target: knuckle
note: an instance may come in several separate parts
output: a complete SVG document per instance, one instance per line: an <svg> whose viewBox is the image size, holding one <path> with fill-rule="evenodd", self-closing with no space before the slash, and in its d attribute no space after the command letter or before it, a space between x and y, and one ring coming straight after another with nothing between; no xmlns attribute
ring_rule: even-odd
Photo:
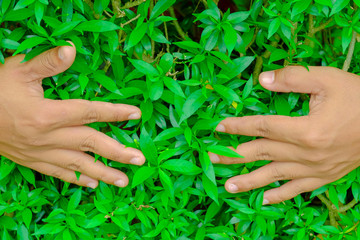
<svg viewBox="0 0 360 240"><path fill-rule="evenodd" d="M99 114L94 107L94 103L90 102L87 102L88 106L86 110L85 111L83 119L83 124L89 124L87 123L97 122L100 118Z"/></svg>
<svg viewBox="0 0 360 240"><path fill-rule="evenodd" d="M52 56L50 51L48 51L44 53L44 54L40 59L41 70L40 74L47 76L52 74L52 73L56 71L57 67L57 65L53 57Z"/></svg>
<svg viewBox="0 0 360 240"><path fill-rule="evenodd" d="M49 175L59 179L62 179L62 171L58 169L57 169L53 171L49 174Z"/></svg>
<svg viewBox="0 0 360 240"><path fill-rule="evenodd" d="M293 66L288 66L284 68L283 68L280 73L281 76L280 77L285 80L288 80L283 82L285 85L289 83L287 82L291 82L291 78L292 80L294 76L296 76L298 68L299 67Z"/></svg>
<svg viewBox="0 0 360 240"><path fill-rule="evenodd" d="M93 152L96 148L96 139L94 135L90 135L88 136L82 140L81 144L80 142L79 150L84 152L88 151Z"/></svg>
<svg viewBox="0 0 360 240"><path fill-rule="evenodd" d="M66 165L66 168L73 171L79 171L81 168L81 162L80 160L76 160Z"/></svg>
<svg viewBox="0 0 360 240"><path fill-rule="evenodd" d="M331 141L332 142L331 140L326 133L323 133L318 130L319 129L313 130L315 129L310 129L307 133L302 136L302 143L306 146L315 149L325 149L332 145Z"/></svg>
<svg viewBox="0 0 360 240"><path fill-rule="evenodd" d="M260 136L265 137L269 136L270 131L268 122L265 116L258 116L257 120L256 121L256 127L257 135Z"/></svg>
<svg viewBox="0 0 360 240"><path fill-rule="evenodd" d="M273 160L271 155L268 150L264 148L261 144L257 143L256 145L256 149L255 156L256 160Z"/></svg>
<svg viewBox="0 0 360 240"><path fill-rule="evenodd" d="M285 180L285 176L284 173L283 173L276 167L272 167L271 170L271 175L274 181L276 181Z"/></svg>

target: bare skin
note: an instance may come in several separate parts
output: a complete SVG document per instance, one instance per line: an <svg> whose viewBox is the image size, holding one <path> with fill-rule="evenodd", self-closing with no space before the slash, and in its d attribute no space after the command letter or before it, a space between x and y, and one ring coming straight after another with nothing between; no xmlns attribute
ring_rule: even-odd
<svg viewBox="0 0 360 240"><path fill-rule="evenodd" d="M129 181L126 175L120 171L105 165L84 152L88 151L95 153L112 160L128 164L142 165L145 161L143 154L137 149L127 148L108 136L85 125L94 122L100 122L123 121L131 119L138 119L142 116L140 110L133 106L100 102L93 102L82 100L67 100L63 101L44 99L42 84L44 78L56 75L64 71L70 67L75 59L76 51L75 47L66 46L52 49L25 63L19 63L24 59L23 54L7 58L4 65L0 65L0 154L19 164L33 169L37 171L78 185L96 188L98 184L98 180L121 187L125 187ZM75 170L82 173L78 181L76 177Z"/></svg>
<svg viewBox="0 0 360 240"><path fill-rule="evenodd" d="M261 160L268 160L272 162L250 173L233 177L228 180L225 185L226 190L231 193L243 192L262 187L280 180L291 180L278 188L270 189L264 193L264 204L274 204L293 198L301 193L311 191L338 179L360 166L360 80L359 76L332 67L310 67L309 73L304 67L287 67L278 71L261 73L260 82L263 87L271 91L307 93L311 94L310 107L310 112L308 116L298 117L276 116L249 116L238 118L228 118L222 121L217 127L216 131L249 136L259 136L263 138L252 141L239 145L235 151L245 157L241 159L219 156L209 152L212 163L231 164L251 162Z"/></svg>

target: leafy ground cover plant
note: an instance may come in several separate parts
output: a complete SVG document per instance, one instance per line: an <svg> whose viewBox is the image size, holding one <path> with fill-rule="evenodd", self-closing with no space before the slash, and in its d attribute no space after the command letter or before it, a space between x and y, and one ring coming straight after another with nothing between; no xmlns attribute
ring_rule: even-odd
<svg viewBox="0 0 360 240"><path fill-rule="evenodd" d="M359 73L359 54L357 36L360 14L360 1L305 0L301 1L259 0L250 1L146 0L123 1L117 0L52 0L0 0L0 60L17 53L25 53L28 60L52 47L67 44L65 40L71 40L77 48L77 58L72 67L66 72L44 80L45 97L53 99L81 99L138 105L143 113L142 119L121 123L98 123L90 125L126 145L142 150L148 161L141 167L125 165L95 156L100 161L124 171L131 181L128 187L122 189L102 183L94 190L71 185L57 179L39 174L1 157L0 180L0 226L2 239L132 239L359 239L357 228L360 217L358 206L360 173L358 169L334 183L280 204L268 206L262 206L263 190L281 185L278 181L264 188L234 195L226 192L223 186L229 177L249 172L267 163L263 161L234 165L211 165L207 151L237 157L236 153L228 150L225 146L236 146L254 138L217 133L213 130L224 117L260 114L278 114L290 116L306 115L309 111L309 96L302 94L276 94L263 89L257 82L260 71L278 69L287 65L311 65L332 66Z"/></svg>

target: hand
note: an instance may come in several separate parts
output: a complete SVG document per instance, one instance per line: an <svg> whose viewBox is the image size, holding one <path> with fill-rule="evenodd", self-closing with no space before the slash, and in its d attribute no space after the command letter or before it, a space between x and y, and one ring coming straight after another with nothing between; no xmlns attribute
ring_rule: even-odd
<svg viewBox="0 0 360 240"><path fill-rule="evenodd" d="M17 163L48 175L76 184L93 188L97 186L99 180L122 187L128 185L128 177L120 171L106 166L84 152L89 151L118 162L142 165L146 159L138 149L126 148L115 140L102 133L83 125L94 122L121 121L140 118L141 112L137 107L125 105L100 102L93 102L82 100L67 100L63 101L44 99L42 84L42 79L61 73L70 67L75 59L76 51L75 47L63 46L48 51L25 63L19 63L24 59L23 54L7 58L4 65L0 64L0 154L12 160ZM79 180L76 179L75 170L81 173Z"/></svg>
<svg viewBox="0 0 360 240"><path fill-rule="evenodd" d="M272 162L250 173L230 178L225 185L226 190L232 193L243 192L262 187L280 180L291 180L277 188L268 190L264 194L264 204L274 204L290 199L301 193L311 191L342 177L360 165L360 77L331 67L311 67L309 72L303 67L288 67L274 72L263 72L260 77L260 82L263 87L271 91L288 92L311 93L309 116L298 117L276 116L249 116L237 118L228 118L222 121L217 127L217 131L248 136L259 136L264 138L252 141L239 145L235 151L245 157L242 159L230 158L209 153L210 157L214 163L231 164L251 162L261 160L268 160Z"/></svg>

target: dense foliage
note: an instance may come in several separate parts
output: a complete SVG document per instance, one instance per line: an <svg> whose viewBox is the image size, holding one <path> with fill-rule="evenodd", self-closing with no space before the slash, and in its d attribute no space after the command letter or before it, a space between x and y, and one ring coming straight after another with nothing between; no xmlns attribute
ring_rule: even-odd
<svg viewBox="0 0 360 240"><path fill-rule="evenodd" d="M98 123L90 125L129 146L141 149L148 160L142 167L121 164L96 156L99 160L128 174L130 185L122 189L102 183L94 190L73 185L37 173L2 157L0 171L0 239L127 239L359 239L357 228L360 219L359 206L360 171L356 170L334 183L280 204L262 207L262 190L280 186L279 182L258 190L233 195L225 192L224 183L230 177L248 172L268 163L264 161L233 165L212 165L207 154L208 151L230 156L236 154L224 146L236 146L254 138L215 133L214 129L219 121L229 116L241 116L259 114L278 114L292 116L307 115L310 97L303 94L277 94L263 89L257 82L260 72L294 64L342 67L347 56L350 70L357 74L360 70L359 50L355 32L360 32L360 1L335 0L255 0L251 1L147 0L122 1L118 0L0 0L0 61L13 54L26 53L26 61L52 47L67 44L65 40L71 40L77 47L77 57L72 67L66 72L44 80L45 97L53 99L81 98L89 100L131 104L140 107L143 113L142 119L121 123Z"/></svg>

